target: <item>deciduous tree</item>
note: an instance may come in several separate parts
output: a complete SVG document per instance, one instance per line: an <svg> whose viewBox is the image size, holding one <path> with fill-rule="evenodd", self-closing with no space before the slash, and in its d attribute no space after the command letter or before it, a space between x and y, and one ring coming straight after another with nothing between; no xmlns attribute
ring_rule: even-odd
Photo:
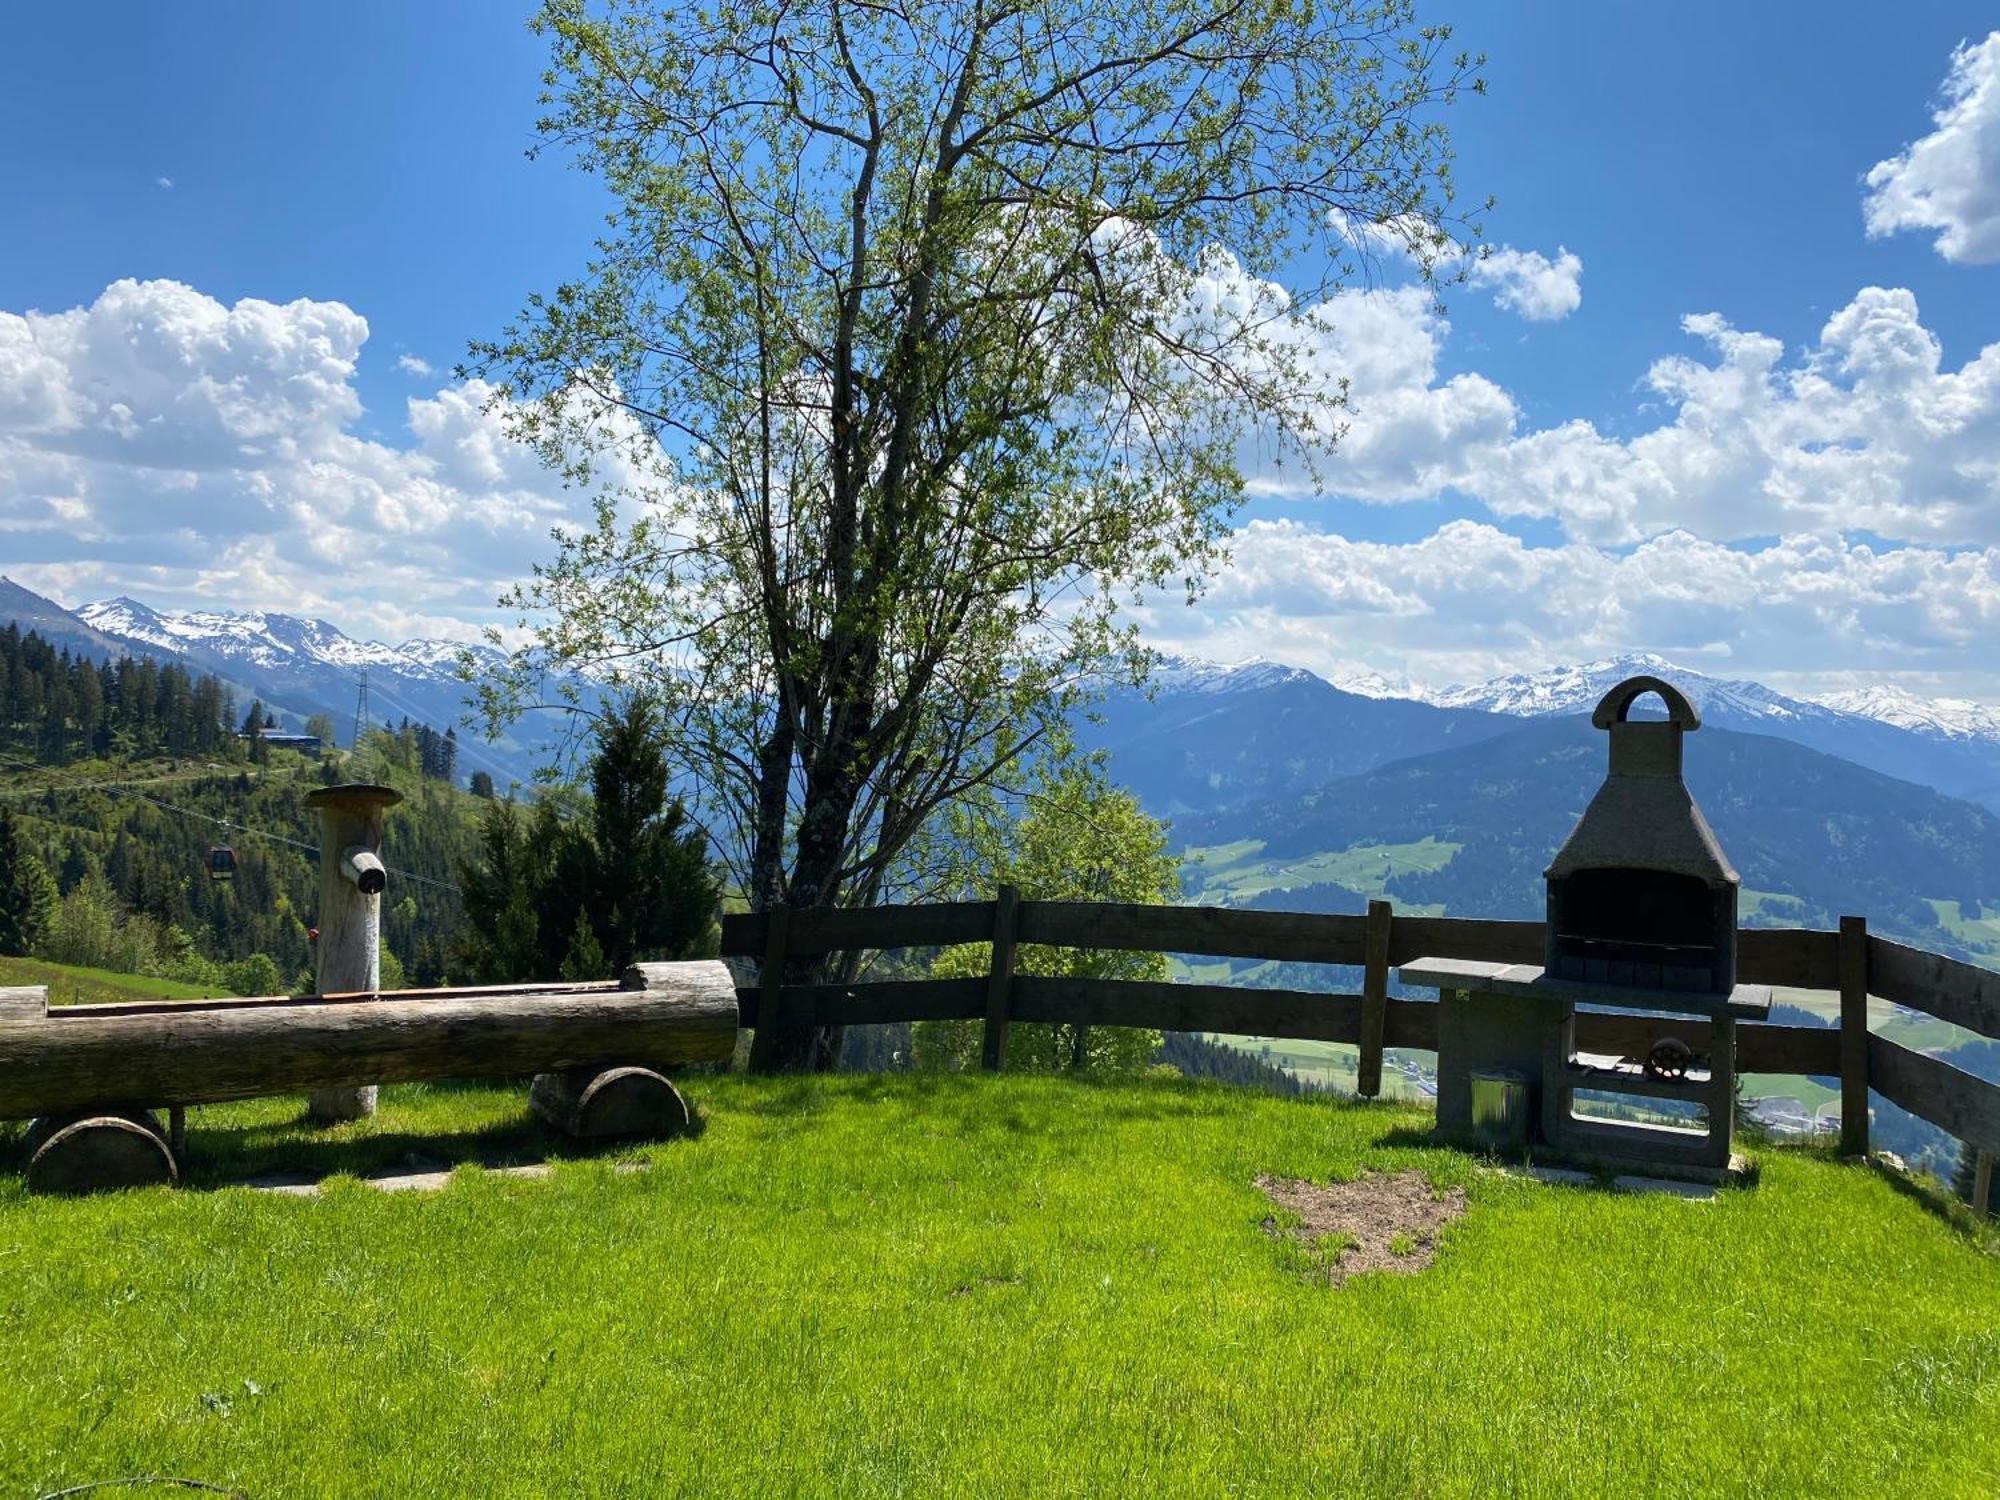
<svg viewBox="0 0 2000 1500"><path fill-rule="evenodd" d="M859 5L842 0L670 7L653 0L548 0L535 23L553 49L540 136L604 180L617 207L593 261L474 354L520 434L575 481L605 483L594 526L570 535L515 599L537 636L485 690L485 710L501 722L566 672L658 694L705 821L752 907L863 904L924 891L907 847L938 812L1050 751L1083 696L1146 665L1118 605L1135 589L1196 590L1221 556L1246 441L1309 457L1337 436L1341 385L1305 358L1325 296L1353 272L1356 243L1395 242L1429 275L1475 231L1455 210L1443 106L1477 81L1477 61L1452 52L1448 28L1419 26L1409 0L1058 0ZM826 1064L838 1037L805 1029L758 1043L773 1066Z"/></svg>
<svg viewBox="0 0 2000 1500"><path fill-rule="evenodd" d="M1168 853L1165 825L1147 815L1130 794L1111 786L1093 766L1075 763L1040 776L1015 821L972 806L957 810L951 821L964 895L987 894L1000 882L1012 883L1025 900L1162 903L1177 895L1179 861ZM1009 1068L1075 1071L1131 1069L1145 1064L1157 1051L1162 1037L1158 1030L1035 1023L1009 1027ZM1015 955L1018 975L1164 981L1169 977L1167 959L1159 953L1024 946ZM912 1028L913 1052L920 1067L967 1067L978 1061L982 1029L978 1022L920 1022ZM932 965L933 977L972 977L989 972L990 944L948 948Z"/></svg>

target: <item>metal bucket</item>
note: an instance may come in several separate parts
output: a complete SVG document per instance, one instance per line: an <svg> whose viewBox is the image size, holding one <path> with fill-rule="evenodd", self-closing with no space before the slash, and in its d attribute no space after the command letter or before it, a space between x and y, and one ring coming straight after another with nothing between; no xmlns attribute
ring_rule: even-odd
<svg viewBox="0 0 2000 1500"><path fill-rule="evenodd" d="M1506 1150L1524 1148L1528 1140L1530 1080L1521 1071L1507 1068L1473 1069L1470 1073L1470 1098L1473 1134L1478 1144L1489 1149Z"/></svg>

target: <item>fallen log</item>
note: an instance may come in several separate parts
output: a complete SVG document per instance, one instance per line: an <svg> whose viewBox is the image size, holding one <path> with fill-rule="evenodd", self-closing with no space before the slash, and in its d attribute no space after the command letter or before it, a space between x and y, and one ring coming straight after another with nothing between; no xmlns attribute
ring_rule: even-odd
<svg viewBox="0 0 2000 1500"><path fill-rule="evenodd" d="M734 1047L738 1017L733 979L721 961L637 964L621 980L594 985L517 986L365 996L346 995L75 1007L50 1011L45 1003L0 1005L0 1119L188 1105L358 1085L489 1074L521 1074L626 1065L658 1069L728 1059Z"/></svg>

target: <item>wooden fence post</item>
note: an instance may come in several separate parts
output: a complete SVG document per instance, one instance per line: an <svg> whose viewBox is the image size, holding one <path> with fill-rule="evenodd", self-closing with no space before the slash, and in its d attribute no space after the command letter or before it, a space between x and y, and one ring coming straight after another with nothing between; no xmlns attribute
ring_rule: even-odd
<svg viewBox="0 0 2000 1500"><path fill-rule="evenodd" d="M1368 903L1364 939L1364 970L1357 1079L1357 1092L1364 1097L1373 1098L1380 1093L1385 1029L1392 912L1391 902L1373 899Z"/></svg>
<svg viewBox="0 0 2000 1500"><path fill-rule="evenodd" d="M1865 917L1841 916L1839 927L1840 1036L1843 1155L1864 1156L1869 1152L1868 1009L1869 966L1867 926Z"/></svg>
<svg viewBox="0 0 2000 1500"><path fill-rule="evenodd" d="M787 961L789 909L781 906L769 909L766 947L759 973L759 993L757 1019L751 1053L752 1067L760 1071L768 1070L775 1057L780 1032L786 1019L782 1012L784 974Z"/></svg>
<svg viewBox="0 0 2000 1500"><path fill-rule="evenodd" d="M1992 1151L1980 1150L1975 1157L1971 1205L1975 1214L1985 1218L1991 1214L1991 1199L1994 1158Z"/></svg>
<svg viewBox="0 0 2000 1500"><path fill-rule="evenodd" d="M1018 892L1013 884L998 885L996 893L986 1012L982 1051L982 1066L989 1070L1003 1070L1006 1060L1013 975L1015 958Z"/></svg>
<svg viewBox="0 0 2000 1500"><path fill-rule="evenodd" d="M316 789L306 799L320 816L316 986L319 993L375 993L380 987L380 900L387 879L380 860L385 811L401 800L401 794L386 786L347 784ZM375 1085L316 1090L308 1095L308 1117L320 1122L338 1122L372 1115L377 1105Z"/></svg>

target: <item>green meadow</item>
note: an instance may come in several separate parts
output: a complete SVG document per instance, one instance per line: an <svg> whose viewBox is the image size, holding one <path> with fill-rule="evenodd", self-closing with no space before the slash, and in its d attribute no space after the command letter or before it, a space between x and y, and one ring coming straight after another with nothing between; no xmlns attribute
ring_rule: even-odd
<svg viewBox="0 0 2000 1500"><path fill-rule="evenodd" d="M1991 1495L2000 1404L2000 1261L1963 1216L1876 1170L1792 1148L1758 1153L1754 1181L1705 1202L1539 1182L1434 1143L1427 1113L1406 1106L1268 1096L1178 1080L906 1075L688 1079L698 1135L610 1153L567 1154L527 1118L518 1084L389 1089L375 1119L309 1135L285 1099L193 1111L191 1184L81 1200L34 1199L0 1177L0 1493L28 1495L138 1473L197 1479L255 1496L439 1495L1072 1496L1126 1495ZM1337 1247L1295 1244L1257 1177L1339 1180L1407 1170L1467 1201L1424 1270L1329 1282L1320 1272ZM439 1192L382 1193L355 1179L382 1166L559 1158L546 1180L495 1177L467 1165ZM274 1170L333 1175L313 1198L254 1193L231 1180Z"/></svg>

